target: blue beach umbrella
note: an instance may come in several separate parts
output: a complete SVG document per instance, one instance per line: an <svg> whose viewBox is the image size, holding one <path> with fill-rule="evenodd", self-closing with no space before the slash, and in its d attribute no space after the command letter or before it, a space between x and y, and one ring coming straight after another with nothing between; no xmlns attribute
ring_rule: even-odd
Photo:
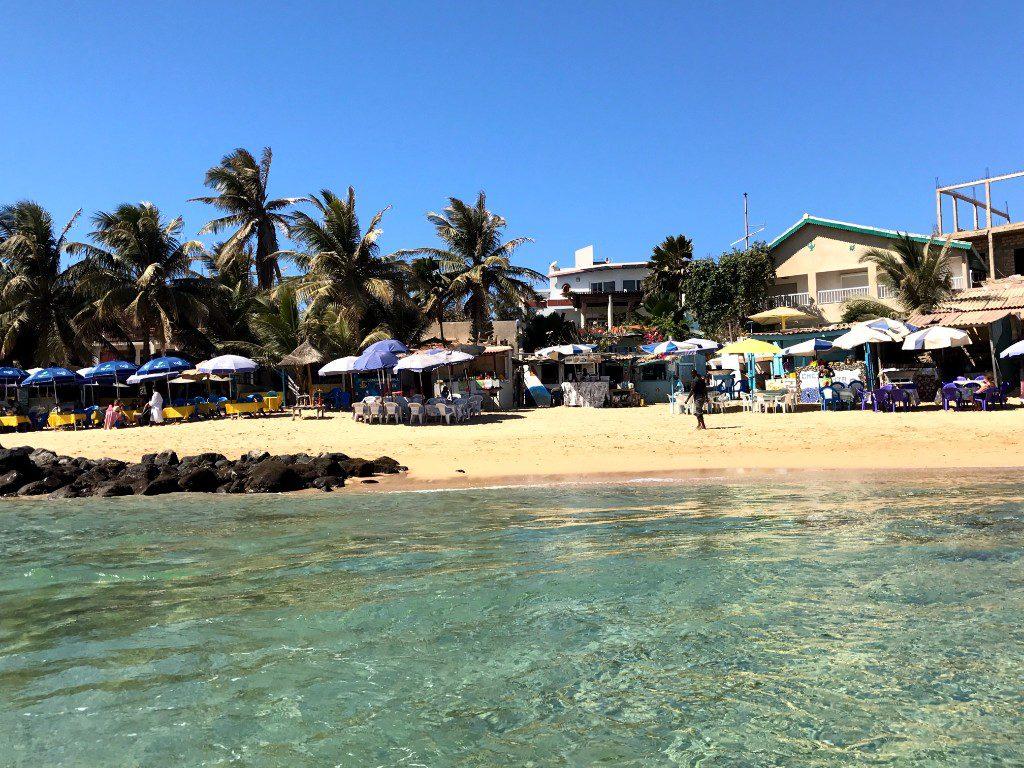
<svg viewBox="0 0 1024 768"><path fill-rule="evenodd" d="M120 383L138 371L138 366L127 361L115 360L101 363L93 368L92 373L87 377L92 383L112 381L115 383Z"/></svg>
<svg viewBox="0 0 1024 768"><path fill-rule="evenodd" d="M4 399L7 400L8 391L8 387L12 385L16 386L29 375L26 371L15 367L0 367L0 381L4 386Z"/></svg>
<svg viewBox="0 0 1024 768"><path fill-rule="evenodd" d="M404 354L409 351L407 347L399 341L395 339L385 339L371 344L363 351L363 355L373 352L386 352L398 354Z"/></svg>
<svg viewBox="0 0 1024 768"><path fill-rule="evenodd" d="M61 367L48 367L40 370L24 379L18 386L22 387L35 386L39 387L53 385L54 399L57 400L57 385L82 384L85 380L75 372Z"/></svg>
<svg viewBox="0 0 1024 768"><path fill-rule="evenodd" d="M136 373L140 377L147 377L157 374L162 374L167 377L192 369L191 363L179 357L167 356L152 359L139 368Z"/></svg>
<svg viewBox="0 0 1024 768"><path fill-rule="evenodd" d="M369 348L352 363L352 371L365 372L393 368L398 362L399 358L392 352L385 349L375 350Z"/></svg>
<svg viewBox="0 0 1024 768"><path fill-rule="evenodd" d="M661 355L668 354L672 354L676 352L699 349L697 345L686 342L677 341L670 339L666 341L641 346L641 349L649 354L657 354Z"/></svg>

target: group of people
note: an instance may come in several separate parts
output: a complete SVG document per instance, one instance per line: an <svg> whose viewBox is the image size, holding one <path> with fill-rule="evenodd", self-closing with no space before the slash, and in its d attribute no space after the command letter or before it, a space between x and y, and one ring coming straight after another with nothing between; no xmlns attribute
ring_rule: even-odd
<svg viewBox="0 0 1024 768"><path fill-rule="evenodd" d="M154 389L150 400L144 405L139 414L139 423L151 426L164 424L163 410L164 404L164 399L160 392ZM106 409L104 415L103 429L107 430L123 428L129 426L129 422L123 402L119 399L115 399Z"/></svg>

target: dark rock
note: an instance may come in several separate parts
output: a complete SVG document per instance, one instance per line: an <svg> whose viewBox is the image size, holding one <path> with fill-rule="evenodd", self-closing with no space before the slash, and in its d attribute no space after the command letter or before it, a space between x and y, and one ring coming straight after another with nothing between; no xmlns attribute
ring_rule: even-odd
<svg viewBox="0 0 1024 768"><path fill-rule="evenodd" d="M289 462L276 458L269 458L262 461L253 468L245 482L245 492L252 493L285 492L300 489L303 485L298 474Z"/></svg>
<svg viewBox="0 0 1024 768"><path fill-rule="evenodd" d="M250 451L242 456L239 461L254 463L258 463L272 457L268 452Z"/></svg>
<svg viewBox="0 0 1024 768"><path fill-rule="evenodd" d="M343 477L335 476L321 476L316 478L311 482L310 486L324 491L329 492L338 487L343 487L345 482Z"/></svg>
<svg viewBox="0 0 1024 768"><path fill-rule="evenodd" d="M6 495L15 493L23 486L29 482L28 477L22 472L15 469L0 475L0 495Z"/></svg>
<svg viewBox="0 0 1024 768"><path fill-rule="evenodd" d="M364 459L354 458L349 458L340 463L346 475L356 477L367 477L373 474L373 468L370 462Z"/></svg>
<svg viewBox="0 0 1024 768"><path fill-rule="evenodd" d="M395 459L386 456L382 456L370 462L374 474L395 474L408 468L401 466Z"/></svg>
<svg viewBox="0 0 1024 768"><path fill-rule="evenodd" d="M178 479L178 484L182 491L197 492L213 492L220 484L220 479L215 471L209 467L200 467L181 474Z"/></svg>
<svg viewBox="0 0 1024 768"><path fill-rule="evenodd" d="M55 499L78 498L87 495L83 490L73 485L69 485L58 489L49 494L48 498Z"/></svg>
<svg viewBox="0 0 1024 768"><path fill-rule="evenodd" d="M360 482L364 484L378 484L379 482L378 480L372 479L362 479Z"/></svg>
<svg viewBox="0 0 1024 768"><path fill-rule="evenodd" d="M38 466L57 462L59 457L55 452L45 449L39 448L32 451L29 457L32 462ZM64 458L68 461L71 459Z"/></svg>
<svg viewBox="0 0 1024 768"><path fill-rule="evenodd" d="M134 491L132 485L116 480L100 487L93 494L102 497L116 497L132 495Z"/></svg>
<svg viewBox="0 0 1024 768"><path fill-rule="evenodd" d="M17 470L29 475L36 476L36 469L30 458L32 451L31 447L25 446L7 449L5 448L0 448L0 473L5 473L13 470Z"/></svg>
<svg viewBox="0 0 1024 768"><path fill-rule="evenodd" d="M177 492L181 490L179 483L179 474L175 468L165 467L157 476L144 487L141 493L148 496Z"/></svg>
<svg viewBox="0 0 1024 768"><path fill-rule="evenodd" d="M158 469L152 462L129 465L123 468L116 478L121 482L124 482L132 486L135 493L141 494L146 487L159 473Z"/></svg>
<svg viewBox="0 0 1024 768"><path fill-rule="evenodd" d="M48 487L43 481L33 481L20 488L17 492L17 496L34 496L48 493L54 489Z"/></svg>
<svg viewBox="0 0 1024 768"><path fill-rule="evenodd" d="M153 463L159 467L164 467L175 466L179 464L179 459L175 451L171 450L167 450L159 453L156 456Z"/></svg>

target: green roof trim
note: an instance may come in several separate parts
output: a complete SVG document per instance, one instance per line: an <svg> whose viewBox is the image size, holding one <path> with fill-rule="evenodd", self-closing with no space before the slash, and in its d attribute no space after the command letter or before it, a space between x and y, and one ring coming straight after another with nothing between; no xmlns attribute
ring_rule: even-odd
<svg viewBox="0 0 1024 768"><path fill-rule="evenodd" d="M905 234L909 234L911 240L924 244L931 242L942 243L945 238L938 236L933 237L868 226L833 220L805 214L804 216L769 243L769 249L773 249L805 226L816 225L828 228L876 236L894 240ZM968 251L972 250L972 245L964 241L953 240L949 243L951 248Z"/></svg>

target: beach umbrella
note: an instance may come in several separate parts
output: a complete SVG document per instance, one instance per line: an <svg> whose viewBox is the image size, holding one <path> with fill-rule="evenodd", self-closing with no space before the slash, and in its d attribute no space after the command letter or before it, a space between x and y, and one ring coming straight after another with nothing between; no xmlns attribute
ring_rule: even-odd
<svg viewBox="0 0 1024 768"><path fill-rule="evenodd" d="M773 356L782 352L781 348L772 343L752 338L744 338L723 346L719 351L719 355L745 355L746 359L750 392L756 391L756 369L755 365L757 357Z"/></svg>
<svg viewBox="0 0 1024 768"><path fill-rule="evenodd" d="M901 340L888 331L869 327L865 325L858 325L832 341L833 346L847 350L871 343L888 343Z"/></svg>
<svg viewBox="0 0 1024 768"><path fill-rule="evenodd" d="M91 376L95 369L95 367L84 367L86 368L77 369L76 373L83 378L87 378Z"/></svg>
<svg viewBox="0 0 1024 768"><path fill-rule="evenodd" d="M318 373L322 376L336 375L352 373L355 369L352 367L359 356L345 356L331 361L319 369Z"/></svg>
<svg viewBox="0 0 1024 768"><path fill-rule="evenodd" d="M719 349L721 345L717 342L713 340L695 337L687 339L682 343L695 346L700 351L714 351Z"/></svg>
<svg viewBox="0 0 1024 768"><path fill-rule="evenodd" d="M114 360L101 363L94 367L88 377L92 383L101 380L113 379L115 385L126 379L138 370L138 366L130 362L121 360Z"/></svg>
<svg viewBox="0 0 1024 768"><path fill-rule="evenodd" d="M681 351L698 349L697 345L692 345L687 342L677 341L670 339L662 342L645 345L641 345L641 349L649 354L665 355Z"/></svg>
<svg viewBox="0 0 1024 768"><path fill-rule="evenodd" d="M962 330L939 326L934 326L910 333L903 341L903 350L933 350L967 346L972 343L969 334Z"/></svg>
<svg viewBox="0 0 1024 768"><path fill-rule="evenodd" d="M379 371L385 369L393 369L395 365L399 362L399 358L392 352L383 349L378 351L371 351L369 350L358 356L352 364L352 370L358 372Z"/></svg>
<svg viewBox="0 0 1024 768"><path fill-rule="evenodd" d="M54 399L57 402L57 385L81 384L85 380L75 372L62 367L48 367L37 371L20 382L19 387L35 386L39 387L53 385Z"/></svg>
<svg viewBox="0 0 1024 768"><path fill-rule="evenodd" d="M363 350L363 354L374 352L387 352L395 354L401 354L408 353L408 348L402 343L395 339L386 339L369 345Z"/></svg>
<svg viewBox="0 0 1024 768"><path fill-rule="evenodd" d="M904 321L891 318L879 318L872 320L863 322L859 324L874 329L887 331L897 337L895 340L901 340L911 333L920 330L917 326L907 323Z"/></svg>
<svg viewBox="0 0 1024 768"><path fill-rule="evenodd" d="M423 352L415 354L409 355L399 360L394 367L394 372L407 371L420 373L422 372L435 369L447 365L444 355L427 352Z"/></svg>
<svg viewBox="0 0 1024 768"><path fill-rule="evenodd" d="M999 356L1002 358L1009 358L1024 355L1024 340L1022 340L1013 344L1002 351ZM1 372L4 369L0 369Z"/></svg>
<svg viewBox="0 0 1024 768"><path fill-rule="evenodd" d="M218 375L229 375L237 373L254 372L259 366L254 360L238 355L229 354L220 356L196 364L196 370L202 373Z"/></svg>
<svg viewBox="0 0 1024 768"><path fill-rule="evenodd" d="M801 357L814 356L821 352L830 351L833 347L833 343L823 339L815 338L789 346L783 349L780 354L786 356L797 356Z"/></svg>
<svg viewBox="0 0 1024 768"><path fill-rule="evenodd" d="M167 378L180 372L189 370L193 367L189 362L179 357L167 356L152 359L143 365L137 370L136 375L142 380L146 380L150 378Z"/></svg>
<svg viewBox="0 0 1024 768"><path fill-rule="evenodd" d="M13 367L0 367L0 381L4 386L4 398L6 401L8 394L8 387L12 384L16 386L23 380L29 376L27 372L19 368Z"/></svg>
<svg viewBox="0 0 1024 768"><path fill-rule="evenodd" d="M539 356L558 357L562 357L591 352L596 348L596 345L590 344L568 344L546 347L535 351L535 355Z"/></svg>
<svg viewBox="0 0 1024 768"><path fill-rule="evenodd" d="M797 319L810 320L810 316L798 309L783 306L757 313L748 317L752 320L762 325L775 324L781 324L781 329L785 330L788 321Z"/></svg>

